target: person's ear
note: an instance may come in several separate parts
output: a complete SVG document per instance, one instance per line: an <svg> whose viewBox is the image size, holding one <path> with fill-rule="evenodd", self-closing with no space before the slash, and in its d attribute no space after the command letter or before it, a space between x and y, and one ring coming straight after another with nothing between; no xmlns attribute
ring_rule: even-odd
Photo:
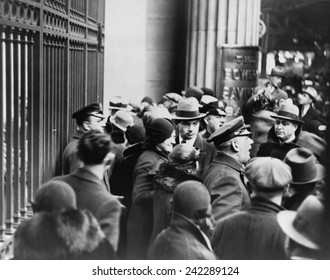
<svg viewBox="0 0 330 280"><path fill-rule="evenodd" d="M85 131L89 131L91 129L90 126L89 120L88 122L87 120L83 122L82 125L82 126Z"/></svg>
<svg viewBox="0 0 330 280"><path fill-rule="evenodd" d="M239 150L239 147L237 139L236 139L232 141L231 144L232 149L236 152L240 151Z"/></svg>
<svg viewBox="0 0 330 280"><path fill-rule="evenodd" d="M204 122L207 124L209 124L209 120L206 116L204 119Z"/></svg>

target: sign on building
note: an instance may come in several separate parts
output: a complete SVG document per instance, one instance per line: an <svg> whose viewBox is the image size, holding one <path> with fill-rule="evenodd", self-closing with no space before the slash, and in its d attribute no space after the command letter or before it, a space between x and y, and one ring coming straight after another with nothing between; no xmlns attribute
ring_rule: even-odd
<svg viewBox="0 0 330 280"><path fill-rule="evenodd" d="M228 118L230 119L243 114L242 110L244 103L252 94L255 87L257 86L258 80L259 51L259 47L249 46L243 46L223 45L218 47L217 79L216 88L216 95L218 99L226 102L227 106L226 110Z"/></svg>

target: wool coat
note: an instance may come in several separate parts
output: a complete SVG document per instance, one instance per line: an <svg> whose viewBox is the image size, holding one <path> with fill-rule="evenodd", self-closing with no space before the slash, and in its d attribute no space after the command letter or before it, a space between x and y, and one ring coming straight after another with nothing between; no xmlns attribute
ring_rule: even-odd
<svg viewBox="0 0 330 280"><path fill-rule="evenodd" d="M128 217L127 232L127 259L147 259L147 250L152 233L153 223L153 201L154 189L153 182L156 171L159 165L167 160L167 154L155 150L148 149L143 152L138 159L134 169L133 178L134 182L132 196L132 206Z"/></svg>
<svg viewBox="0 0 330 280"><path fill-rule="evenodd" d="M209 191L211 195L212 213L216 222L217 222L222 218L230 214L241 210L245 210L250 204L250 197L245 184L246 180L244 173L244 166L235 159L219 151L212 163L206 171L202 181Z"/></svg>
<svg viewBox="0 0 330 280"><path fill-rule="evenodd" d="M325 123L325 121L321 113L312 106L310 106L305 115L302 117L300 118L304 121L303 126L303 128L310 122L314 120L316 120L323 124ZM298 108L300 109L300 115L302 111L302 108Z"/></svg>
<svg viewBox="0 0 330 280"><path fill-rule="evenodd" d="M216 258L210 246L210 242L206 239L206 235L202 234L201 230L191 221L185 217L174 212L169 227L161 232L154 241L148 252L148 259L155 260L215 260Z"/></svg>
<svg viewBox="0 0 330 280"><path fill-rule="evenodd" d="M85 133L81 131L75 131L77 132L73 135L73 139L68 143L63 152L62 159L62 174L64 175L68 174L82 166L82 163L77 156L77 148L79 140L83 135Z"/></svg>
<svg viewBox="0 0 330 280"><path fill-rule="evenodd" d="M278 212L284 210L284 208L266 199L259 197L254 197L251 202L251 206L245 211L235 213L219 221L213 234L211 242L214 251L220 260L277 260L287 259L284 248L285 234L281 229L277 221L276 216Z"/></svg>
<svg viewBox="0 0 330 280"><path fill-rule="evenodd" d="M79 141L84 134L84 132L80 131L75 131L77 132L73 135L73 139L68 143L63 152L62 159L62 175L66 175L71 173L76 170L83 165L82 161L78 158L77 154L77 150ZM105 171L104 175L104 179L103 182L107 191L110 192L109 177L108 171Z"/></svg>
<svg viewBox="0 0 330 280"><path fill-rule="evenodd" d="M68 209L59 213L39 212L32 217L23 221L14 234L14 259L19 260L80 260L84 259L104 260L117 259L112 247L101 230L98 223L91 213L87 210Z"/></svg>
<svg viewBox="0 0 330 280"><path fill-rule="evenodd" d="M185 181L190 180L200 181L200 178L194 175L188 173L173 166L166 162L161 164L156 174L154 184L154 190L153 213L153 227L152 234L150 242L151 243L161 231L169 226L171 217L172 211L171 201L173 197L173 193L178 184Z"/></svg>
<svg viewBox="0 0 330 280"><path fill-rule="evenodd" d="M115 250L117 250L119 235L119 226L122 206L118 200L112 195L107 192L102 181L97 178L97 176L84 167L80 167L75 171L68 175L56 177L53 180L63 181L69 184L74 190L76 195L77 205L78 209L87 209L93 214L99 223L106 237Z"/></svg>

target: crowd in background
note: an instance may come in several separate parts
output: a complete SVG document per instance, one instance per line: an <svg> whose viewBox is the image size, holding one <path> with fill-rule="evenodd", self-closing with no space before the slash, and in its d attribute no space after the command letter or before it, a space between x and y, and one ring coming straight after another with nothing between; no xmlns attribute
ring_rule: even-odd
<svg viewBox="0 0 330 280"><path fill-rule="evenodd" d="M244 260L285 259L330 259L330 247L328 240L330 226L328 209L330 201L326 173L327 166L326 117L312 105L320 98L314 87L303 87L294 100L280 86L285 73L281 68L276 67L272 71L266 84L257 88L236 116L226 100L219 100L212 89L192 86L181 93L165 93L157 104L149 97L144 97L138 105L131 104L120 96L112 97L108 108L110 113L107 117L100 104L94 103L81 108L72 115L77 125L77 131L63 152L62 175L54 178L40 187L33 202L34 215L19 226L14 238L14 259L186 259L240 259Z"/></svg>

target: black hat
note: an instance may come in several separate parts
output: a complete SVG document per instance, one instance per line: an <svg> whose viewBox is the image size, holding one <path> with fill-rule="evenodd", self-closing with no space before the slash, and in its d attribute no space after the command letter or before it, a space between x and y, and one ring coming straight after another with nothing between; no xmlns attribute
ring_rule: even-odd
<svg viewBox="0 0 330 280"><path fill-rule="evenodd" d="M251 132L247 130L247 126L244 123L244 118L241 116L238 117L228 122L226 122L211 135L207 140L207 142L213 142L216 144L220 144L225 142L233 138L240 136L247 136L251 135Z"/></svg>
<svg viewBox="0 0 330 280"><path fill-rule="evenodd" d="M286 77L286 75L282 67L276 67L272 69L271 72L270 76L276 76L284 78Z"/></svg>
<svg viewBox="0 0 330 280"><path fill-rule="evenodd" d="M226 113L225 109L219 106L219 102L217 101L215 102L211 102L203 106L203 107L201 111L202 112L207 114L205 115L209 115L222 116L226 117Z"/></svg>
<svg viewBox="0 0 330 280"><path fill-rule="evenodd" d="M152 120L146 127L146 141L149 143L157 144L161 143L167 139L170 138L174 130L174 126L172 122L172 121L169 120L164 118L159 118Z"/></svg>
<svg viewBox="0 0 330 280"><path fill-rule="evenodd" d="M125 132L125 135L127 140L129 144L134 144L139 142L143 142L145 138L145 128L142 126L136 125L132 125L134 126L129 126Z"/></svg>
<svg viewBox="0 0 330 280"><path fill-rule="evenodd" d="M188 88L185 93L185 97L195 97L198 101L199 102L200 102L202 97L204 93L202 89L196 86L192 86Z"/></svg>
<svg viewBox="0 0 330 280"><path fill-rule="evenodd" d="M99 103L92 103L80 109L72 114L72 118L75 119L82 119L88 116L93 116L98 117L104 119L103 112Z"/></svg>

